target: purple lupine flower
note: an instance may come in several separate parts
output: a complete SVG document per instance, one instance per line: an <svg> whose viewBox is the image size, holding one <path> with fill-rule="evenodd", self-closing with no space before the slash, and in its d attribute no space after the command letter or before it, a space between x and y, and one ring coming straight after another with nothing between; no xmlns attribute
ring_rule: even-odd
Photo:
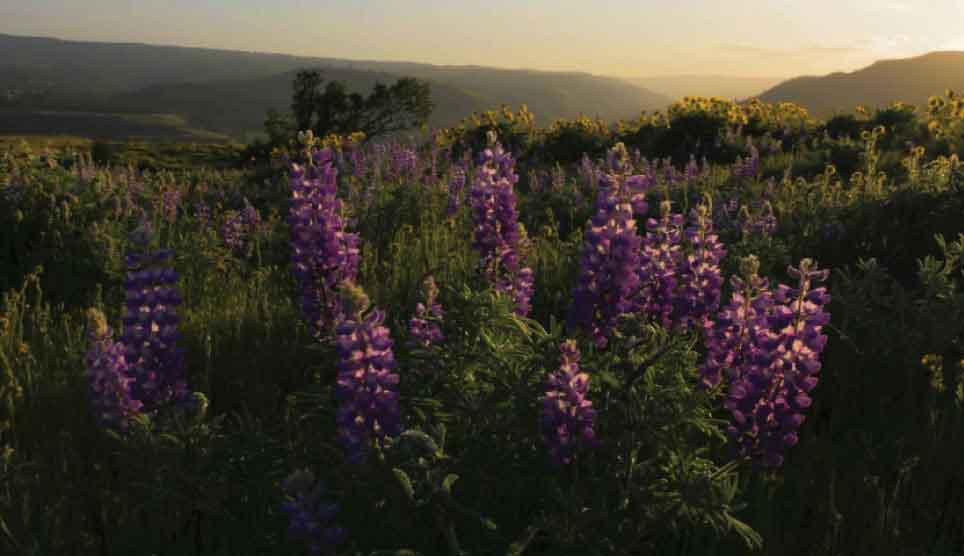
<svg viewBox="0 0 964 556"><path fill-rule="evenodd" d="M803 412L813 404L809 393L816 387L821 366L820 357L828 339L821 330L831 317L823 308L831 299L825 287L814 288L812 283L827 280L829 270L819 270L811 259L803 259L798 267L789 267L788 272L799 281L796 289L782 284L773 292L775 303L770 316L770 333L757 339L762 348L769 350L771 363L765 374L746 381L759 389L743 387L745 394L739 392L731 393L730 399L739 410L745 411L756 396L757 400L752 407L755 418L749 432L754 438L752 450L743 450L757 458L759 464L765 467L779 467L783 462L785 449L798 443L797 431L805 419ZM748 427L744 426L729 432L731 438L735 436L741 447L746 447Z"/></svg>
<svg viewBox="0 0 964 556"><path fill-rule="evenodd" d="M623 142L618 142L612 148L607 151L607 169L610 174L619 175L629 174L632 168L630 156Z"/></svg>
<svg viewBox="0 0 964 556"><path fill-rule="evenodd" d="M809 394L817 384L821 366L819 356L828 341L821 328L830 320L823 307L831 300L824 287L813 288L813 282L827 279L828 271L818 269L810 259L804 259L797 268L790 267L790 274L799 279L797 289L781 284L773 294L766 290L766 283L749 271L749 281L734 284L745 289L724 311L714 331L714 342L709 351L716 354L701 368L704 383L711 385L719 380L721 369L728 377L728 391L724 406L734 417L727 433L737 454L751 459L756 466L767 468L779 467L783 462L785 449L798 443L797 431L805 419L803 411L813 404ZM727 319L724 315L729 311L735 318ZM741 318L742 326L734 326ZM736 353L732 345L740 346Z"/></svg>
<svg viewBox="0 0 964 556"><path fill-rule="evenodd" d="M225 246L235 253L242 253L245 246L244 222L239 212L231 210L225 214L221 229L221 233Z"/></svg>
<svg viewBox="0 0 964 556"><path fill-rule="evenodd" d="M700 368L700 388L713 388L722 383L724 378L728 381L738 379L760 359L754 356L758 349L755 338L768 329L768 316L773 306L773 298L768 286L768 281L758 275L759 260L752 255L740 260L740 273L729 278L733 291L730 302L722 308L714 321L705 321L704 326L707 354Z"/></svg>
<svg viewBox="0 0 964 556"><path fill-rule="evenodd" d="M336 299L336 287L343 281L352 281L356 277L360 259L358 234L345 232L345 222L341 214L342 206L337 196L337 171L333 166L331 148L314 151L308 166L292 165L290 173L292 200L289 215L291 234L293 272L302 293L302 307L308 321L318 335L337 323L339 305Z"/></svg>
<svg viewBox="0 0 964 556"><path fill-rule="evenodd" d="M390 146L390 156L389 160L390 164L387 170L387 178L391 180L414 179L418 174L418 153L414 148L408 147L398 142L393 142Z"/></svg>
<svg viewBox="0 0 964 556"><path fill-rule="evenodd" d="M751 143L748 148L749 152L746 158L738 157L733 167L733 174L739 177L750 179L758 177L760 169L760 159L759 152L755 146Z"/></svg>
<svg viewBox="0 0 964 556"><path fill-rule="evenodd" d="M578 326L590 333L598 347L603 348L608 342L608 337L620 316L636 309L637 305L634 299L640 284L639 276L641 239L637 231L633 212L646 213L645 192L653 183L644 176L605 176L598 190L595 206L595 214L586 226L579 278L573 293L573 300L568 319L568 327Z"/></svg>
<svg viewBox="0 0 964 556"><path fill-rule="evenodd" d="M114 341L112 332L106 321L105 316L99 310L91 309L88 313L88 333L89 349L86 355L87 373L93 410L100 426L123 432L127 430L131 418L139 414L143 406L141 402L133 397L131 390L134 379L130 374L130 369L125 358L125 349L123 344Z"/></svg>
<svg viewBox="0 0 964 556"><path fill-rule="evenodd" d="M150 413L169 403L181 403L189 397L186 385L183 352L177 345L179 317L176 308L182 301L176 285L179 277L174 269L165 264L172 254L166 250L152 251L148 245L153 232L145 221L132 235L133 250L127 254L126 307L123 320L124 330L121 341L125 348L125 357L134 381L132 385L132 396L143 403L145 412Z"/></svg>
<svg viewBox="0 0 964 556"><path fill-rule="evenodd" d="M560 345L560 358L561 362L559 370L548 377L543 405L541 428L543 439L555 464L560 466L570 464L575 459L577 451L595 446L596 442L594 428L596 413L591 401L587 399L589 380L589 375L581 371L579 365L580 353L575 340L567 340Z"/></svg>
<svg viewBox="0 0 964 556"><path fill-rule="evenodd" d="M240 211L228 211L225 215L221 230L223 240L226 246L238 256L247 257L251 256L254 239L264 230L259 211L245 199L245 207Z"/></svg>
<svg viewBox="0 0 964 556"><path fill-rule="evenodd" d="M380 443L387 437L395 437L402 432L397 391L400 376L394 372L396 365L392 349L393 343L389 330L383 324L385 316L382 311L375 309L363 316L369 305L368 296L357 286L344 282L339 293L341 299L343 320L336 327L336 345L339 356L337 386L337 397L341 403L336 416L339 440L349 461L358 462L365 460L372 441Z"/></svg>
<svg viewBox="0 0 964 556"><path fill-rule="evenodd" d="M527 267L523 268L520 259L520 251L524 246L524 230L518 220L517 200L514 187L518 180L513 157L498 144L493 133L489 138L492 146L481 153L478 171L471 190L471 203L475 227L473 246L481 253L480 265L487 279L501 293L509 296L513 300L515 313L524 316L529 312L534 280L531 269Z"/></svg>
<svg viewBox="0 0 964 556"><path fill-rule="evenodd" d="M346 533L343 528L332 523L340 508L337 504L325 502L326 489L322 481L316 481L313 473L309 469L293 471L282 483L282 488L287 499L282 505L282 510L289 518L289 536L294 540L306 541L309 556L333 555L337 545L345 539Z"/></svg>
<svg viewBox="0 0 964 556"><path fill-rule="evenodd" d="M722 281L720 263L726 252L714 231L709 207L704 203L691 210L691 226L686 229L684 233L688 244L692 246L693 251L681 258L679 273L679 290L676 307L677 324L684 329L702 329L707 319L719 309Z"/></svg>
<svg viewBox="0 0 964 556"><path fill-rule="evenodd" d="M691 155L688 163L685 169L685 179L688 181L693 181L700 177L700 168L696 160L695 155Z"/></svg>
<svg viewBox="0 0 964 556"><path fill-rule="evenodd" d="M666 185L671 188L676 184L682 181L682 176L678 170L673 165L671 158L667 157L660 161L661 168Z"/></svg>
<svg viewBox="0 0 964 556"><path fill-rule="evenodd" d="M496 290L509 296L513 303L514 309L514 313L520 316L527 316L532 310L531 300L533 296L535 285L534 274L531 268L526 267L520 269L513 275L501 278L496 284Z"/></svg>
<svg viewBox="0 0 964 556"><path fill-rule="evenodd" d="M409 321L409 332L414 345L425 348L442 343L445 338L439 323L444 319L444 313L441 305L438 301L438 289L433 277L429 275L423 283L424 302L419 302L416 307L415 314Z"/></svg>
<svg viewBox="0 0 964 556"><path fill-rule="evenodd" d="M769 201L763 201L759 206L759 210L751 213L750 207L742 206L739 212L739 220L740 230L743 237L750 237L755 236L763 238L769 237L776 231L777 225L777 219L774 213L772 205Z"/></svg>
<svg viewBox="0 0 964 556"><path fill-rule="evenodd" d="M681 260L681 247L683 215L672 212L670 201L663 201L660 206L661 215L659 220L651 218L646 223L647 232L644 238L641 257L640 278L641 283L640 302L642 311L652 317L666 329L672 328L678 276Z"/></svg>

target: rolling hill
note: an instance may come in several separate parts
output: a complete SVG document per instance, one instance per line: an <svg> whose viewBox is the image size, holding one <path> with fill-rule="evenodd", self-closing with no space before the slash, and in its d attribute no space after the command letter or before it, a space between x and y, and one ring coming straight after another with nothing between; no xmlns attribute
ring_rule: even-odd
<svg viewBox="0 0 964 556"><path fill-rule="evenodd" d="M739 77L715 75L670 75L627 79L630 83L646 89L651 90L676 100L688 96L695 96L716 97L739 100L755 96L779 83L782 79L769 77Z"/></svg>
<svg viewBox="0 0 964 556"><path fill-rule="evenodd" d="M760 95L759 99L770 102L785 101L795 102L806 107L815 115L825 117L837 112L851 112L859 103L869 107L885 106L895 101L924 106L929 96L942 93L949 88L957 90L964 90L964 52L955 51L935 52L912 58L880 61L857 71L846 73L835 73L820 77L810 76L791 79L772 88Z"/></svg>
<svg viewBox="0 0 964 556"><path fill-rule="evenodd" d="M248 52L138 44L79 42L46 38L0 35L0 104L10 109L113 114L171 114L182 118L192 128L239 136L260 131L267 109L286 110L290 102L290 83L297 68L321 68L327 79L344 80L352 91L365 91L378 80L389 83L404 75L416 77L430 82L436 108L429 125L450 126L472 112L501 106L527 104L540 123L584 113L608 119L634 117L641 111L666 107L671 99L618 79L584 73L531 71L470 66L441 66L401 62L359 61ZM9 132L0 120L0 134Z"/></svg>

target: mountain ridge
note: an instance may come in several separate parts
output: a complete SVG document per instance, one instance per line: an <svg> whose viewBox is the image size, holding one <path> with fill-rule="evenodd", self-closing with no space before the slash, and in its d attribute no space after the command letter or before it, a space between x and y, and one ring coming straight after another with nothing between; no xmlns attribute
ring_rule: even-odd
<svg viewBox="0 0 964 556"><path fill-rule="evenodd" d="M793 101L808 108L815 116L826 117L840 112L850 113L860 104L870 107L882 107L898 101L919 106L925 105L929 96L941 94L947 89L964 90L964 51L935 51L912 57L879 60L865 67L849 72L836 72L821 76L799 76L785 81L763 92L758 98L768 102Z"/></svg>

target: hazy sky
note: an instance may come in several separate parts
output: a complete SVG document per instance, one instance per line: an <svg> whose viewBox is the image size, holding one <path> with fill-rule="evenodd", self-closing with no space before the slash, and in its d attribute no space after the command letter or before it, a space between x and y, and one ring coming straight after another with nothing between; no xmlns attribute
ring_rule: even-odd
<svg viewBox="0 0 964 556"><path fill-rule="evenodd" d="M0 0L0 32L83 40L141 42L363 59L400 60L445 64L471 64L503 67L590 71L599 74L638 76L677 74L717 74L778 77L852 70L882 58L904 57L939 49L964 49L964 0L619 0L338 0Z"/></svg>

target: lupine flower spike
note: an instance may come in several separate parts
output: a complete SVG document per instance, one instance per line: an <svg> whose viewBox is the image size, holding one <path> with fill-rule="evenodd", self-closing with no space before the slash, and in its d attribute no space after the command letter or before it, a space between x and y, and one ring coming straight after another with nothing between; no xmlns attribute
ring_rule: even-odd
<svg viewBox="0 0 964 556"><path fill-rule="evenodd" d="M827 271L818 269L811 260L805 259L789 272L799 280L796 289L782 284L773 292L769 291L765 280L757 276L758 262L752 257L742 263L744 279L733 278L734 293L732 301L721 312L708 337L708 355L701 369L703 386L712 387L727 378L727 393L724 405L731 413L733 420L727 431L737 455L751 459L758 467L771 468L782 466L785 449L798 443L797 431L805 419L803 413L812 403L809 393L816 387L821 366L819 358L827 339L821 328L830 320L823 308L831 300L824 287L814 288L812 282L826 280Z"/></svg>
<svg viewBox="0 0 964 556"><path fill-rule="evenodd" d="M722 281L720 263L725 255L725 250L713 228L712 211L708 203L697 206L691 212L691 225L684 232L687 242L693 249L690 253L681 258L679 274L679 289L676 306L678 325L684 329L702 329L707 319L719 310Z"/></svg>
<svg viewBox="0 0 964 556"><path fill-rule="evenodd" d="M579 364L580 354L575 340L567 340L560 345L561 364L558 371L550 375L546 384L541 427L544 441L555 464L564 465L572 463L578 450L590 448L596 445L594 428L596 413L591 401L587 399L589 376L580 370Z"/></svg>
<svg viewBox="0 0 964 556"><path fill-rule="evenodd" d="M673 325L673 313L678 282L678 274L682 256L680 244L682 237L683 215L672 212L670 201L663 201L660 206L660 219L649 218L646 223L647 233L643 241L640 274L642 284L640 300L642 310L653 318L665 328L670 329Z"/></svg>
<svg viewBox="0 0 964 556"><path fill-rule="evenodd" d="M362 288L345 282L340 289L341 313L344 317L336 329L336 345L339 356L337 386L337 396L341 404L336 417L339 438L349 461L358 462L365 460L372 441L379 443L387 437L394 437L401 433L397 387L400 376L394 372L396 365L392 348L393 342L389 330L383 325L385 314L377 308L365 314L370 302Z"/></svg>
<svg viewBox="0 0 964 556"><path fill-rule="evenodd" d="M92 406L99 425L122 432L126 431L131 418L139 414L143 404L132 396L131 385L134 381L124 355L124 345L114 341L112 332L103 313L96 309L89 309L88 314L88 334L89 348L86 356L87 370Z"/></svg>
<svg viewBox="0 0 964 556"><path fill-rule="evenodd" d="M337 197L337 171L333 163L333 153L329 148L312 152L308 166L292 165L289 178L292 189L292 199L289 216L292 238L291 242L293 272L301 290L303 310L309 323L317 334L323 334L339 321L336 288L343 281L353 281L357 274L360 259L358 234L346 232L341 203Z"/></svg>
<svg viewBox="0 0 964 556"><path fill-rule="evenodd" d="M607 346L609 336L619 317L636 309L638 305L634 299L640 284L639 276L641 239L637 232L634 212L643 213L647 210L644 193L652 183L644 176L624 176L611 174L602 176L595 203L595 213L586 226L579 278L573 293L573 301L567 322L570 328L578 326L590 333L599 348ZM622 167L622 163L610 155L609 165Z"/></svg>
<svg viewBox="0 0 964 556"><path fill-rule="evenodd" d="M126 310L124 316L124 331L121 340L125 348L125 357L134 381L132 385L132 396L143 403L146 412L153 412L170 402L183 402L189 398L185 380L183 352L177 345L179 316L176 308L181 304L181 297L176 285L179 276L174 269L165 264L172 254L166 250L152 250L149 246L152 230L146 221L132 235L133 250L127 255L128 273L125 281L126 293Z"/></svg>
<svg viewBox="0 0 964 556"><path fill-rule="evenodd" d="M499 292L509 296L513 300L515 313L523 317L531 311L530 301L533 294L534 278L531 268L522 266L520 251L525 247L524 229L518 221L517 201L514 186L519 179L514 169L515 161L497 142L494 134L489 134L490 146L482 153L477 175L471 190L471 202L474 225L474 246L481 255L481 267L488 280Z"/></svg>
<svg viewBox="0 0 964 556"><path fill-rule="evenodd" d="M423 283L423 289L424 301L417 304L414 316L409 320L409 331L414 345L425 348L442 343L444 339L440 324L444 316L442 307L438 300L438 289L433 277L429 275Z"/></svg>

